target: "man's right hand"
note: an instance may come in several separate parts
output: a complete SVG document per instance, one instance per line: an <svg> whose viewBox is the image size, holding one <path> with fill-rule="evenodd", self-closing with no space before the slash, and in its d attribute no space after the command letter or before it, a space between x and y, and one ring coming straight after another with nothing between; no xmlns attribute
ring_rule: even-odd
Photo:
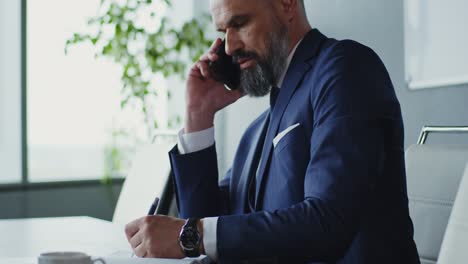
<svg viewBox="0 0 468 264"><path fill-rule="evenodd" d="M217 60L218 56L215 51L222 41L218 38L212 45L208 52L203 55L191 68L189 72L186 84L186 112L185 133L189 133L203 130L213 126L214 116L217 111L227 106L236 101L243 96L241 89L230 91L226 89L222 83L216 81L211 77L209 67L209 62Z"/></svg>

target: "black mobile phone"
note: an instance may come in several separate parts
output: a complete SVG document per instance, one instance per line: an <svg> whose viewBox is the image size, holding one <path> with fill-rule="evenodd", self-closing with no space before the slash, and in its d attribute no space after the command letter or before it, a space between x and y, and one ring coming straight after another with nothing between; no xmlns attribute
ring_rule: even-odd
<svg viewBox="0 0 468 264"><path fill-rule="evenodd" d="M234 90L239 88L240 84L240 75L241 73L239 64L233 60L233 57L226 54L225 51L225 41L224 39L218 47L216 51L219 57L218 60L209 63L209 65L212 77L217 81L222 83L230 90Z"/></svg>

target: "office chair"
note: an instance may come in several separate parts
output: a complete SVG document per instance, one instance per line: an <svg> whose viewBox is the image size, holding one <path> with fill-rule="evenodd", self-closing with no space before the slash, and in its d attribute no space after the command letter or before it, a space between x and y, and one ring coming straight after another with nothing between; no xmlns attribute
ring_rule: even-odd
<svg viewBox="0 0 468 264"><path fill-rule="evenodd" d="M156 197L160 197L160 203L157 212L159 214L171 214L171 209L173 212L175 206L174 199L173 184L171 174L171 170L168 152L175 144L176 133L168 133L166 132L157 136L169 137L169 140L162 140L154 142L153 144L141 147L136 154L132 162L131 168L122 187L113 216L113 222L124 225L135 219L146 215L150 206Z"/></svg>
<svg viewBox="0 0 468 264"><path fill-rule="evenodd" d="M448 221L463 172L468 159L468 145L428 145L424 144L427 137L428 133L445 133L468 132L468 127L424 127L418 140L418 144L410 146L405 153L408 189L409 207L415 230L414 237L420 255L421 263L426 264L436 263Z"/></svg>
<svg viewBox="0 0 468 264"><path fill-rule="evenodd" d="M467 248L468 242L468 162L464 174L459 187L444 237L439 256L438 261L439 264L463 264L468 263L468 252Z"/></svg>

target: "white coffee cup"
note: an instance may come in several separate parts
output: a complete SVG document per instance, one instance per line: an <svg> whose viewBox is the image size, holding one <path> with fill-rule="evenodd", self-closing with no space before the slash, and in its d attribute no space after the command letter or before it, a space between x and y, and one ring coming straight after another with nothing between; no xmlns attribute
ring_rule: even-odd
<svg viewBox="0 0 468 264"><path fill-rule="evenodd" d="M78 252L47 252L41 254L38 258L38 264L89 264L98 263L105 264L105 262L102 258L93 259L88 255L84 253Z"/></svg>

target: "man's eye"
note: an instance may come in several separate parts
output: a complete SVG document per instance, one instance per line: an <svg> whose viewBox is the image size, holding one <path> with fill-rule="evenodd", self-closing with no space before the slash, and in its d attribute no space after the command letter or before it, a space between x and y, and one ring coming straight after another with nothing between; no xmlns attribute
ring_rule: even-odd
<svg viewBox="0 0 468 264"><path fill-rule="evenodd" d="M246 26L244 25L248 22L244 21L238 21L234 23L233 22L233 27L236 28L240 28L244 26Z"/></svg>

